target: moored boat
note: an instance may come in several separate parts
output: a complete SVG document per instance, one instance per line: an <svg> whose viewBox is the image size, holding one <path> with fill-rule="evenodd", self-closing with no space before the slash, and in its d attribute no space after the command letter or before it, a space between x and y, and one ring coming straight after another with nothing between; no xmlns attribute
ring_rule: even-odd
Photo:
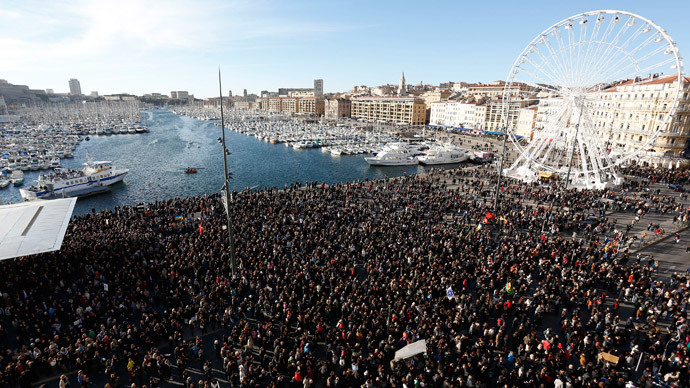
<svg viewBox="0 0 690 388"><path fill-rule="evenodd" d="M109 186L121 181L128 172L128 169L115 169L110 161L93 161L89 160L81 170L70 170L58 169L49 174L41 174L37 180L37 184L27 189L20 189L20 194L24 200L59 198L89 195L109 190Z"/></svg>

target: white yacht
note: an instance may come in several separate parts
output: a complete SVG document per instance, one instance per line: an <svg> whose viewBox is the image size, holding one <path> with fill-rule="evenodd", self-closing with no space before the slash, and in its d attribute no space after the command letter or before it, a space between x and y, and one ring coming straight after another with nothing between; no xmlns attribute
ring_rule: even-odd
<svg viewBox="0 0 690 388"><path fill-rule="evenodd" d="M419 163L425 165L435 165L459 163L463 162L469 159L470 155L466 150L449 144L431 146L425 153L425 155L419 156L418 159Z"/></svg>
<svg viewBox="0 0 690 388"><path fill-rule="evenodd" d="M420 155L418 149L406 143L394 143L387 145L382 149L373 157L366 157L365 160L369 165L376 166L409 166L418 164L417 156Z"/></svg>
<svg viewBox="0 0 690 388"><path fill-rule="evenodd" d="M114 184L123 180L124 176L128 173L129 169L114 169L110 161L93 161L89 160L81 170L67 170L59 169L49 174L41 174L37 180L37 184L27 189L20 189L20 194L25 201L40 199L46 199L60 197L69 197L94 194L108 190L110 185Z"/></svg>
<svg viewBox="0 0 690 388"><path fill-rule="evenodd" d="M59 157L53 157L51 160L50 164L50 168L60 168L61 166L61 161Z"/></svg>

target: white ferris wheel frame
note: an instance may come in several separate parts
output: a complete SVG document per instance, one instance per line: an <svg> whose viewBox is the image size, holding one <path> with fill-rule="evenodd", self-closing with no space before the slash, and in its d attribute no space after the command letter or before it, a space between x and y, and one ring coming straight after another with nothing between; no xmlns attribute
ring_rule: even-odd
<svg viewBox="0 0 690 388"><path fill-rule="evenodd" d="M647 141L640 145L633 151L619 158L614 163L607 154L606 149L602 144L596 144L590 152L602 152L601 156L594 159L602 159L601 165L592 167L603 173L611 173L618 166L637 156L641 152L655 143L659 135L667 128L677 111L681 94L683 90L683 62L676 44L667 32L653 21L633 13L619 10L597 10L578 14L562 20L546 29L529 43L516 59L508 74L502 97L503 103L503 122L505 131L520 154L519 157L527 160L540 170L551 171L557 171L555 167L538 160L530 160L528 146L522 146L515 136L515 129L509 121L509 102L521 100L513 97L514 85L522 84L534 87L541 91L552 91L562 96L572 89L574 85L561 85L553 79L544 81L552 81L536 84L516 79L516 75L523 69L519 66L527 60L530 53L535 53L534 47L540 44L547 45L548 37L552 35L557 36L554 32L568 25L572 31L573 24L588 19L593 16L597 17L594 24L604 20L603 16L613 16L608 26L621 22L625 23L624 30L619 31L615 38L618 39L630 27L634 27L637 21L641 22L639 27L632 30L636 33L620 46L613 44L617 42L607 42L603 40L606 36L602 37L601 41L593 42L599 44L595 56L602 46L607 46L608 51L617 50L623 53L623 57L618 59L615 63L611 64L612 67L627 59L630 63L624 62L625 67L630 67L634 70L623 75L617 80L624 80L626 75L631 75L634 82L650 69L639 69L638 63L643 61L637 61L631 57L626 45L640 34L652 31L644 29L649 28L656 30L645 42L644 46L640 44L631 51L638 51L651 42L653 37L660 36L667 42L654 50L664 49L663 54L673 54L673 57L658 64L669 65L676 72L663 77L676 76L674 81L678 86L675 90L675 96L668 100L672 101L667 113L661 121L657 120L658 128L649 132ZM587 121L591 118L586 114L581 114L587 105L582 97L591 92L597 92L601 90L601 86L615 80L602 78L618 74L614 68L612 74L605 74L590 85L576 85L579 89L582 96L578 103L574 99L570 109L578 109L571 113L571 116L579 110L579 117L577 125L583 133L572 135L573 146L575 141L582 143L581 139L585 136L594 136L599 139L597 133L591 133L592 128ZM569 41L567 46L557 47L560 51L565 47L581 44L583 32L586 38L586 30L581 28L579 41L573 42ZM562 129L571 131L575 129L569 121ZM593 58L591 59L606 64L607 58ZM548 64L542 54L536 49L544 64ZM583 153L587 152L581 145L577 152ZM553 48L549 48L551 54L550 58L555 55ZM584 115L585 125L580 125ZM561 78L569 75L563 74L561 69ZM622 20L623 16L628 16L627 20ZM562 110L559 114L566 114ZM659 42L657 37L654 42ZM537 64L532 63L537 69ZM568 152L571 157L573 152ZM562 84L566 78L562 78ZM571 83L574 78L570 78ZM587 69L579 69L584 71Z"/></svg>

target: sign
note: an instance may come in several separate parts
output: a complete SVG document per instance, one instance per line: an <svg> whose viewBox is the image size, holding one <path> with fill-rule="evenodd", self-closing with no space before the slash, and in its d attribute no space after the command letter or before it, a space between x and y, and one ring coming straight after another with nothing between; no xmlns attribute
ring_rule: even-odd
<svg viewBox="0 0 690 388"><path fill-rule="evenodd" d="M394 361L396 361L414 356L421 353L426 353L426 340L422 339L406 346L399 350L395 354Z"/></svg>
<svg viewBox="0 0 690 388"><path fill-rule="evenodd" d="M619 357L609 353L605 352L601 352L599 356L599 357L605 361L615 364L618 364L619 360Z"/></svg>

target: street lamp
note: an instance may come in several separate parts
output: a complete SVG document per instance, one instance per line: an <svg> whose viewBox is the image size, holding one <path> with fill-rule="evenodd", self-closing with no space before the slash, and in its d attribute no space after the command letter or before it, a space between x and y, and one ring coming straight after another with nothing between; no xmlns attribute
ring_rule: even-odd
<svg viewBox="0 0 690 388"><path fill-rule="evenodd" d="M508 129L504 128L504 133L502 149L501 157L500 161L498 165L498 174L495 193L494 204L494 212L498 213L498 200L499 196L500 188L501 177L503 172L503 165L505 157L506 147L506 142L508 135L507 130Z"/></svg>
<svg viewBox="0 0 690 388"><path fill-rule="evenodd" d="M221 81L221 73L219 68L219 82L220 98L221 120L221 126L222 138L220 139L223 151L224 173L224 181L223 192L225 199L225 207L227 219L227 225L232 274L233 280L237 275L237 262L235 250L233 231L231 222L230 207L229 205L230 197L229 181L232 177L232 173L228 173L228 166L227 157L230 153L226 146L223 104L223 97Z"/></svg>

